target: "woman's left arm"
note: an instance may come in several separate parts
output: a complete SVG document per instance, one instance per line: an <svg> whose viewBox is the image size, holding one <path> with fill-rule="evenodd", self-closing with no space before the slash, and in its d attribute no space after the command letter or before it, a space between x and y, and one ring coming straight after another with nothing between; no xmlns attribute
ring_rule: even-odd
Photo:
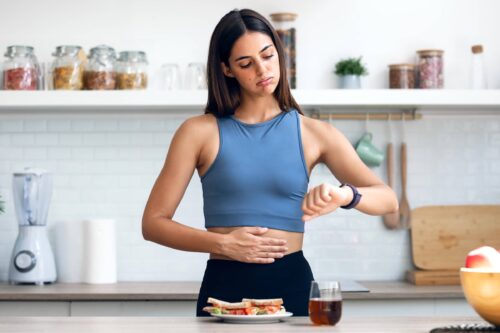
<svg viewBox="0 0 500 333"><path fill-rule="evenodd" d="M325 164L336 178L342 183L354 185L362 196L360 201L355 208L364 213L372 215L384 215L398 210L398 201L395 192L370 170L359 157L351 144L341 132L328 123L309 119L308 123L314 127L314 139L320 148L320 162ZM318 216L331 212L342 206L348 205L353 200L353 191L349 186L339 187L329 183L324 183L308 191L302 206L304 213L303 220L306 221Z"/></svg>

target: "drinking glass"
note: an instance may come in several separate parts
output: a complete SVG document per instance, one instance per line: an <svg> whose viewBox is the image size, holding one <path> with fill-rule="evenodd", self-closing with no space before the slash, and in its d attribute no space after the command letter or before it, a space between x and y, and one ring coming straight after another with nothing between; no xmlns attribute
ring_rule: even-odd
<svg viewBox="0 0 500 333"><path fill-rule="evenodd" d="M309 303L309 317L313 324L318 325L328 325L332 326L337 324L340 321L342 309L342 300L340 284L338 281L312 281L311 285Z"/></svg>
<svg viewBox="0 0 500 333"><path fill-rule="evenodd" d="M166 63L161 66L160 71L160 86L161 90L176 90L180 89L182 85L180 72L179 65L174 63Z"/></svg>
<svg viewBox="0 0 500 333"><path fill-rule="evenodd" d="M205 67L203 63L189 63L186 72L185 88L189 90L206 89L207 87L206 82Z"/></svg>

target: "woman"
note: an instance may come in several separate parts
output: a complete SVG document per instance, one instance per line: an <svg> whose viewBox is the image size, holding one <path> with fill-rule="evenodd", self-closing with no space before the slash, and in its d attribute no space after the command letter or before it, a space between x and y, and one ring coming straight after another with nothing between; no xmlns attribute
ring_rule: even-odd
<svg viewBox="0 0 500 333"><path fill-rule="evenodd" d="M330 124L304 116L292 96L287 82L283 47L276 32L265 18L252 10L232 10L222 18L216 27L211 38L207 67L208 85L208 102L204 114L187 119L177 130L171 142L164 166L154 185L144 212L142 228L145 239L179 250L210 253L198 299L197 316L208 315L201 310L209 296L236 303L244 298L283 298L285 307L296 315L308 316L308 294L313 275L302 251L304 223L342 207L347 209L355 207L366 214L380 215L395 211L398 205L394 192L366 167L358 157L348 140ZM206 231L189 227L171 220L196 168L202 182ZM339 187L326 182L307 192L310 171L319 163L324 163L338 180L345 184Z"/></svg>

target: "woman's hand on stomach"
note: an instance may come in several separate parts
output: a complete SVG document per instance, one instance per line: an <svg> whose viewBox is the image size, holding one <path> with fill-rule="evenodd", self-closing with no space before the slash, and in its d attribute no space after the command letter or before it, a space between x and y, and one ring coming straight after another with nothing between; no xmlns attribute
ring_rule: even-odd
<svg viewBox="0 0 500 333"><path fill-rule="evenodd" d="M250 263L273 263L275 259L278 259L289 253L298 251L302 249L303 234L260 227L228 227L223 228L209 228L208 231L224 234L223 255L211 254L210 259L222 259L233 260Z"/></svg>

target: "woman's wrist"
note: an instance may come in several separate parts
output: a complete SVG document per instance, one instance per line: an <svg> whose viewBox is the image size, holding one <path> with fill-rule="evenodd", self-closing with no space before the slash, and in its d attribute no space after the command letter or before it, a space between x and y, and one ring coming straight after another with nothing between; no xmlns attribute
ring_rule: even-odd
<svg viewBox="0 0 500 333"><path fill-rule="evenodd" d="M225 250L227 246L227 236L229 235L225 234L213 233L215 242L214 243L213 250L209 252L216 254L223 255L225 254Z"/></svg>
<svg viewBox="0 0 500 333"><path fill-rule="evenodd" d="M354 193L352 189L348 186L342 186L340 188L344 195L344 199L341 205L339 206L346 206L353 201Z"/></svg>

